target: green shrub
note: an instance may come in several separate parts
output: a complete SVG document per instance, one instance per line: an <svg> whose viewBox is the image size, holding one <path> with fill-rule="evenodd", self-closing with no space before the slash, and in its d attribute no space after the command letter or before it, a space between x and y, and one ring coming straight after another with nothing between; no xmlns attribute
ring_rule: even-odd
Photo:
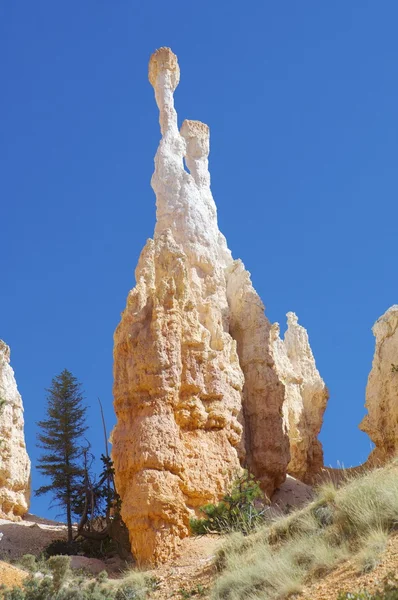
<svg viewBox="0 0 398 600"><path fill-rule="evenodd" d="M256 502L263 498L263 494L260 487L259 482L255 480L254 476L246 471L239 477L234 482L231 492L225 495L221 501L217 504L208 504L199 509L206 517L202 519L190 519L190 526L192 533L196 535L203 535L209 533L229 533L235 531L240 531L245 534L254 530L264 523L266 508L257 508Z"/></svg>
<svg viewBox="0 0 398 600"><path fill-rule="evenodd" d="M35 556L31 554L25 554L18 561L20 566L24 569L32 573L36 572L38 567Z"/></svg>
<svg viewBox="0 0 398 600"><path fill-rule="evenodd" d="M43 552L46 557L62 555L69 555L69 556L78 554L80 549L79 545L75 542L68 542L64 539L56 539L51 542L44 550Z"/></svg>
<svg viewBox="0 0 398 600"><path fill-rule="evenodd" d="M53 586L55 591L58 592L65 581L70 572L70 556L64 556L60 555L58 556L53 556L48 559L47 564L51 572L53 580Z"/></svg>

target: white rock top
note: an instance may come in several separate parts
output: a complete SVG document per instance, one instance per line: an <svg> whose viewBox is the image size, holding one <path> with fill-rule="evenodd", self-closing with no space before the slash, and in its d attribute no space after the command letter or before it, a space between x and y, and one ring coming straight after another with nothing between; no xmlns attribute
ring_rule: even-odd
<svg viewBox="0 0 398 600"><path fill-rule="evenodd" d="M179 132L173 94L179 82L179 69L176 56L167 48L161 48L152 55L149 66L149 79L154 88L156 101L159 108L159 119L162 136L155 158L155 169L151 184L156 195L157 211L157 221L155 231L155 239L169 228L174 239L196 263L198 267L208 270L211 263L224 267L232 263L232 257L224 237L219 230L217 220L217 209L210 188L210 175L208 167L209 141L209 127L198 121L185 120ZM184 169L184 158L186 166L190 173Z"/></svg>

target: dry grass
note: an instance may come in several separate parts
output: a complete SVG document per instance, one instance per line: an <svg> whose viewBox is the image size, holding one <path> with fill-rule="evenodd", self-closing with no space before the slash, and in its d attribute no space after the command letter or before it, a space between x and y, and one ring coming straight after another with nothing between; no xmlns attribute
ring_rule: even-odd
<svg viewBox="0 0 398 600"><path fill-rule="evenodd" d="M218 555L217 563L222 572L215 585L212 596L214 600L277 600L299 592L305 584L326 574L349 557L355 556L358 569L363 572L376 567L385 548L389 534L398 524L398 480L396 464L386 468L348 477L339 488L331 481L319 487L315 501L301 510L276 520L248 537L237 534L230 537Z"/></svg>

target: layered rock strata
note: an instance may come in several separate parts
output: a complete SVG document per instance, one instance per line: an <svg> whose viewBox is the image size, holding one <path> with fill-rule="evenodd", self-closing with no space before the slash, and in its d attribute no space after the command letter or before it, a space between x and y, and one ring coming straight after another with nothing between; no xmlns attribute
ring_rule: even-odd
<svg viewBox="0 0 398 600"><path fill-rule="evenodd" d="M291 458L287 470L290 475L306 483L311 483L316 475L320 472L323 466L323 451L321 443L318 438L323 422L323 417L329 395L326 386L317 369L306 330L298 324L297 316L290 311L287 315L287 322L288 326L283 341L279 335L279 327L277 323L272 326L271 343L272 353L279 378L285 389L285 399L283 405L283 419L289 435L290 451Z"/></svg>
<svg viewBox="0 0 398 600"><path fill-rule="evenodd" d="M393 305L377 320L372 329L376 342L374 357L366 388L366 401L365 406L368 412L360 424L360 429L368 434L375 446L370 458L370 462L384 462L398 454L398 305Z"/></svg>
<svg viewBox="0 0 398 600"><path fill-rule="evenodd" d="M201 505L219 501L243 466L247 466L260 481L268 497L284 480L290 457L288 433L283 414L286 391L274 360L272 327L264 313L264 307L241 261L234 261L225 239L218 228L216 207L211 192L208 164L209 127L198 121L185 121L179 132L173 96L180 74L176 56L166 47L152 54L149 66L149 79L154 89L160 116L161 139L156 155L152 186L156 195L157 217L154 239L149 239L141 254L136 271L136 286L131 291L114 339L114 403L118 422L112 435L116 485L122 500L122 516L129 530L133 553L141 563L160 563L176 553L181 538L189 534L189 519L197 514Z"/></svg>
<svg viewBox="0 0 398 600"><path fill-rule="evenodd" d="M22 399L18 391L13 370L10 365L10 348L0 339L0 517L14 520L26 513L28 510L30 494L30 461L25 447L23 408Z"/></svg>

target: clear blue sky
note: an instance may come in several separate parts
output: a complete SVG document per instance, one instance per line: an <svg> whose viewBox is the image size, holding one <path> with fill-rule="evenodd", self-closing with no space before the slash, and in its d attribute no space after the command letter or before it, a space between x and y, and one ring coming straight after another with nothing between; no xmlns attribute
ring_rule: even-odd
<svg viewBox="0 0 398 600"><path fill-rule="evenodd" d="M133 286L135 265L146 239L152 235L155 221L155 199L149 184L159 135L157 108L146 76L149 55L161 45L170 45L179 58L182 79L175 95L179 119L198 119L210 124L212 189L218 206L220 226L235 256L243 259L266 306L268 317L284 326L286 311L293 310L308 330L317 365L331 392L322 435L326 464L356 465L367 457L371 442L356 428L364 414L365 388L375 345L370 326L397 299L398 7L396 0L272 1L232 1L70 0L3 0L0 4L0 128L1 265L0 335L11 347L13 365L25 406L27 444L33 465L33 489L41 483L35 470L37 421L44 413L46 387L65 366L83 383L89 405L90 438L98 458L103 449L97 396L104 402L109 430L114 422L112 403L112 336L129 289ZM32 512L47 515L48 498L32 498Z"/></svg>

